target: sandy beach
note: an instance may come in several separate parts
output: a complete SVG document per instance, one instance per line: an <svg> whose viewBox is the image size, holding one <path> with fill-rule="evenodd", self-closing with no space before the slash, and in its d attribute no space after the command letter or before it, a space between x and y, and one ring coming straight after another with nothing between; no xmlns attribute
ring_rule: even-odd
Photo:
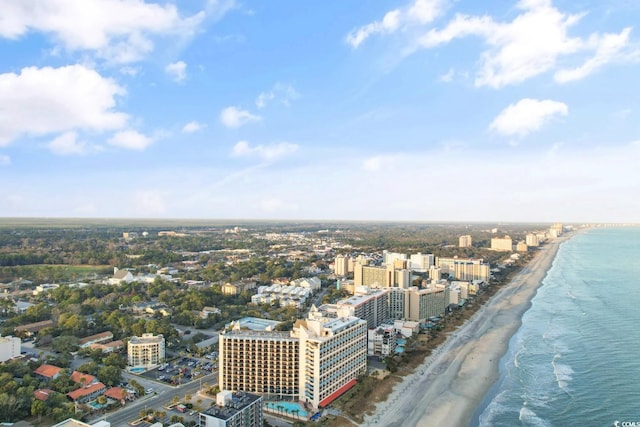
<svg viewBox="0 0 640 427"><path fill-rule="evenodd" d="M374 414L366 417L364 425L437 427L435 426L468 426L472 416L487 392L497 379L500 359L507 351L510 339L521 325L521 317L530 306L531 301L552 264L559 246L568 237L562 237L546 244L527 265L506 285L501 289L461 327L449 336L447 340L411 374L395 387L385 402L378 403Z"/></svg>

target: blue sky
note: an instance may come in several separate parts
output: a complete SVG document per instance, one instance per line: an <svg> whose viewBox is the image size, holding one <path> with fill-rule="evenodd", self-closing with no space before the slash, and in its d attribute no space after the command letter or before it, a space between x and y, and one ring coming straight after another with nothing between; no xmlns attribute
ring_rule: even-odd
<svg viewBox="0 0 640 427"><path fill-rule="evenodd" d="M401 221L516 221L637 222L640 209L640 30L640 3L626 0L525 0L517 1L423 0L384 2L346 0L327 2L212 0L158 1L142 0L0 0L0 216L374 220Z"/></svg>

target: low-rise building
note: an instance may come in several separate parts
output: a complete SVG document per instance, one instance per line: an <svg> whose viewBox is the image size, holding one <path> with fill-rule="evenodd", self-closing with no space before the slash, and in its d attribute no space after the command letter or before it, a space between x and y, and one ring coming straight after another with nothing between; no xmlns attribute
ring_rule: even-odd
<svg viewBox="0 0 640 427"><path fill-rule="evenodd" d="M368 356L377 356L381 358L384 358L394 353L397 346L396 333L393 325L384 324L368 330Z"/></svg>
<svg viewBox="0 0 640 427"><path fill-rule="evenodd" d="M68 398L74 402L81 403L86 403L94 399L103 394L106 390L106 386L101 382L97 382L85 387L81 387L68 393L67 394Z"/></svg>
<svg viewBox="0 0 640 427"><path fill-rule="evenodd" d="M56 323L52 320L43 321L22 325L15 327L14 331L16 335L33 336L43 329L50 327L55 327Z"/></svg>
<svg viewBox="0 0 640 427"><path fill-rule="evenodd" d="M91 344L90 349L100 349L104 353L111 353L120 350L124 348L124 342L121 340L118 340L105 343L97 343Z"/></svg>
<svg viewBox="0 0 640 427"><path fill-rule="evenodd" d="M262 396L244 392L239 392L233 393L224 389L216 395L216 405L211 407L207 410L199 413L199 425L202 427L263 427Z"/></svg>
<svg viewBox="0 0 640 427"><path fill-rule="evenodd" d="M56 379L61 374L62 368L52 365L47 364L43 364L34 370L34 374L48 380Z"/></svg>
<svg viewBox="0 0 640 427"><path fill-rule="evenodd" d="M113 340L113 333L109 331L108 331L86 337L79 340L80 348L86 348L91 346L91 344L108 342Z"/></svg>

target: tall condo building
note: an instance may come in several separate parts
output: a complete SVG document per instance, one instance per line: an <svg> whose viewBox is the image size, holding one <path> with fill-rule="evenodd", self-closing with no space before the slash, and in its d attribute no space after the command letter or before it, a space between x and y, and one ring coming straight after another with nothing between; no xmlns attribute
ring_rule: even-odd
<svg viewBox="0 0 640 427"><path fill-rule="evenodd" d="M393 288L389 289L389 310L390 318L396 320L424 321L431 317L441 316L445 314L446 308L449 304L449 286L438 287L423 289L416 287L411 287L407 289L397 288Z"/></svg>
<svg viewBox="0 0 640 427"><path fill-rule="evenodd" d="M492 238L491 241L491 249L497 251L509 251L509 252L513 250L513 244L512 239L508 236L506 236L502 238Z"/></svg>
<svg viewBox="0 0 640 427"><path fill-rule="evenodd" d="M471 247L472 245L472 237L469 235L464 235L459 237L459 247L462 248Z"/></svg>
<svg viewBox="0 0 640 427"><path fill-rule="evenodd" d="M129 339L127 347L128 359L128 365L134 367L150 367L164 362L165 356L165 340L162 334L156 335L149 333L145 333L141 337L133 336Z"/></svg>
<svg viewBox="0 0 640 427"><path fill-rule="evenodd" d="M419 253L410 255L409 269L414 271L421 272L427 272L431 266L435 265L435 258L433 254L426 254Z"/></svg>
<svg viewBox="0 0 640 427"><path fill-rule="evenodd" d="M388 266L393 265L395 261L406 261L407 259L407 255L402 253L388 252L390 251L384 250L383 251L383 265Z"/></svg>
<svg viewBox="0 0 640 427"><path fill-rule="evenodd" d="M366 372L367 336L367 321L354 317L327 318L316 314L309 318L295 322L292 332L259 332L236 329L221 332L219 336L219 385L221 389L263 394L273 398L305 401L315 408L324 407L353 385L358 377Z"/></svg>
<svg viewBox="0 0 640 427"><path fill-rule="evenodd" d="M539 246L539 242L538 237L536 234L530 233L526 235L525 242L528 247L535 247Z"/></svg>
<svg viewBox="0 0 640 427"><path fill-rule="evenodd" d="M0 363L5 362L13 358L17 357L21 355L21 339L17 337L9 336L0 337Z"/></svg>
<svg viewBox="0 0 640 427"><path fill-rule="evenodd" d="M389 319L389 289L373 289L362 287L356 287L354 296L338 301L335 305L339 308L347 309L351 316L357 317L366 321L368 328L374 328L385 322Z"/></svg>
<svg viewBox="0 0 640 427"><path fill-rule="evenodd" d="M488 281L490 277L490 264L483 261L483 259L438 257L437 260L437 265L441 272L448 275L456 280L467 280L471 281L476 280Z"/></svg>
<svg viewBox="0 0 640 427"><path fill-rule="evenodd" d="M349 271L348 269L349 263L349 257L342 255L337 255L334 262L334 272L336 276L347 276Z"/></svg>
<svg viewBox="0 0 640 427"><path fill-rule="evenodd" d="M393 265L385 267L371 266L356 264L354 268L354 286L377 287L383 288L392 287L400 287L405 288L410 286L410 271L406 269L395 269Z"/></svg>

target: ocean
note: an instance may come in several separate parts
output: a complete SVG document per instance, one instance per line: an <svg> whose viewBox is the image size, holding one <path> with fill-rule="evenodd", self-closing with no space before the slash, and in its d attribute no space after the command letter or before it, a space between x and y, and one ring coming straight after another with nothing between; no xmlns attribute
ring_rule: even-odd
<svg viewBox="0 0 640 427"><path fill-rule="evenodd" d="M510 341L509 349L501 361L499 378L475 413L471 423L473 427L516 426L597 426L640 427L640 228L598 228L579 233L561 245L553 264L522 320L522 325Z"/></svg>

